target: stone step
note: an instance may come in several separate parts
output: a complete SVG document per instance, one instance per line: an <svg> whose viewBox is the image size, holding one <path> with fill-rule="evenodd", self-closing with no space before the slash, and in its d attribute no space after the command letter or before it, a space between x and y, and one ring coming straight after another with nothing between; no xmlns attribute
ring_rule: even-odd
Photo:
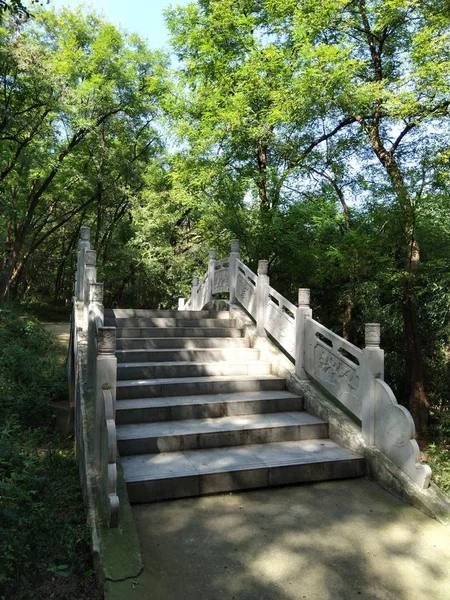
<svg viewBox="0 0 450 600"><path fill-rule="evenodd" d="M217 338L211 337L200 337L190 338L186 337L180 338L175 337L169 338L150 338L139 337L135 338L117 338L117 350L124 350L163 349L172 349L176 350L187 349L198 349L207 348L216 349L231 348L235 349L242 348L249 348L249 340L245 338L233 338L221 337Z"/></svg>
<svg viewBox="0 0 450 600"><path fill-rule="evenodd" d="M220 319L200 318L196 319L192 318L188 319L170 318L127 318L125 319L108 319L111 321L111 325L121 328L148 328L152 327L167 328L173 328L177 327L184 328L207 328L211 327L216 328L236 328L236 321L229 319Z"/></svg>
<svg viewBox="0 0 450 600"><path fill-rule="evenodd" d="M327 439L261 444L204 450L191 450L180 452L158 453L124 457L122 463L130 501L134 503L152 502L162 500L230 491L363 476L365 472L365 463L362 457L347 450Z"/></svg>
<svg viewBox="0 0 450 600"><path fill-rule="evenodd" d="M163 362L170 361L192 361L204 363L208 362L225 361L229 360L237 362L258 360L259 356L259 350L248 348L202 348L192 349L188 348L186 349L137 349L133 350L123 349L116 351L116 356L119 363Z"/></svg>
<svg viewBox="0 0 450 600"><path fill-rule="evenodd" d="M251 375L270 374L271 370L271 364L259 361L243 362L191 362L171 361L173 362L166 362L118 363L117 374L117 380L154 379L158 379L212 376L239 375Z"/></svg>
<svg viewBox="0 0 450 600"><path fill-rule="evenodd" d="M202 311L188 311L166 310L138 309L105 309L105 318L125 319L132 318L168 318L191 319L203 318L224 319L229 319L229 311L210 311L206 310Z"/></svg>
<svg viewBox="0 0 450 600"><path fill-rule="evenodd" d="M262 392L249 392L230 394L207 394L203 395L149 398L130 400L118 400L116 406L116 424L129 424L133 423L214 418L247 414L256 414L282 412L299 411L303 410L303 398L286 391L264 391Z"/></svg>
<svg viewBox="0 0 450 600"><path fill-rule="evenodd" d="M258 391L284 390L286 384L285 379L271 375L248 376L242 375L218 376L159 379L117 381L117 400L156 397L163 396L200 395L204 394L227 393Z"/></svg>
<svg viewBox="0 0 450 600"><path fill-rule="evenodd" d="M229 337L238 338L242 336L242 330L237 328L219 327L210 327L206 328L198 327L169 327L165 328L153 327L142 327L140 328L117 328L117 338L132 338L143 337L147 338L158 337Z"/></svg>
<svg viewBox="0 0 450 600"><path fill-rule="evenodd" d="M219 418L119 425L117 429L118 448L121 456L150 453L203 449L287 441L324 438L328 438L328 424L316 417L305 412L284 412L261 414L243 415Z"/></svg>

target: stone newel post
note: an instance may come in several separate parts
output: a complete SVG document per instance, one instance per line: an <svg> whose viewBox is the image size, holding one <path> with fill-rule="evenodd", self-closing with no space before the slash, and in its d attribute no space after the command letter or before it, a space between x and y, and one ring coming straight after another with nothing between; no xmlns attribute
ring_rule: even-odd
<svg viewBox="0 0 450 600"><path fill-rule="evenodd" d="M78 248L79 250L77 260L77 271L78 275L77 277L76 298L79 302L84 300L85 265L85 251L90 249L90 228L82 226L80 229L80 238Z"/></svg>
<svg viewBox="0 0 450 600"><path fill-rule="evenodd" d="M301 379L307 379L307 375L304 368L305 362L305 327L306 319L312 317L312 311L310 307L310 289L306 288L300 288L298 291L298 305L295 317L295 326L296 330L295 339L295 374Z"/></svg>
<svg viewBox="0 0 450 600"><path fill-rule="evenodd" d="M371 445L375 445L375 422L376 394L375 379L378 378L384 380L384 352L380 347L380 323L367 323L365 326L365 347L363 351L363 360L361 366L362 422L362 432L365 439Z"/></svg>
<svg viewBox="0 0 450 600"><path fill-rule="evenodd" d="M231 242L231 248L229 266L229 296L230 304L236 304L236 290L237 268L237 261L240 257L239 248L239 240L233 239Z"/></svg>
<svg viewBox="0 0 450 600"><path fill-rule="evenodd" d="M95 441L96 445L95 452L96 469L100 472L101 468L102 446L101 448L102 440L99 434L103 429L104 410L103 390L107 389L110 390L112 398L113 414L111 418L115 421L116 393L117 369L117 360L115 355L116 349L116 327L100 327L98 330L98 341L97 346L96 369L95 396L95 430L97 433Z"/></svg>
<svg viewBox="0 0 450 600"><path fill-rule="evenodd" d="M178 309L179 311L183 311L185 306L185 302L184 298L178 298Z"/></svg>
<svg viewBox="0 0 450 600"><path fill-rule="evenodd" d="M269 297L269 287L268 264L268 260L259 260L257 272L258 275L256 287L256 331L258 336L266 336L265 326L266 314Z"/></svg>
<svg viewBox="0 0 450 600"><path fill-rule="evenodd" d="M192 285L191 298L192 298L191 305L191 309L195 311L196 310L198 310L197 303L198 305L197 295L198 297L198 291L199 281L198 277L194 276L192 281Z"/></svg>
<svg viewBox="0 0 450 600"><path fill-rule="evenodd" d="M89 318L90 289L91 284L96 282L96 276L97 272L96 265L96 251L92 250L86 250L84 254L85 261L84 272L84 278L83 301L84 308L83 313L83 331L88 332Z"/></svg>
<svg viewBox="0 0 450 600"><path fill-rule="evenodd" d="M208 271L207 286L207 290L206 303L211 302L213 298L214 288L215 267L216 259L216 249L209 249Z"/></svg>
<svg viewBox="0 0 450 600"><path fill-rule="evenodd" d="M92 392L95 387L95 375L96 357L95 353L96 319L100 319L101 325L103 325L104 319L103 294L103 283L92 282L90 285L88 323L88 359L87 364L88 380L87 378L88 389Z"/></svg>

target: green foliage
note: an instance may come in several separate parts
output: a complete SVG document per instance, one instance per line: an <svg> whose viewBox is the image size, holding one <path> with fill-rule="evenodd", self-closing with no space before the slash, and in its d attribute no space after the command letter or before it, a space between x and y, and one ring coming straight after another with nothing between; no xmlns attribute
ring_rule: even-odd
<svg viewBox="0 0 450 600"><path fill-rule="evenodd" d="M426 449L424 453L427 464L430 466L433 472L433 480L441 489L445 493L450 494L450 447L448 446L431 443ZM447 436L450 437L450 431L447 431Z"/></svg>
<svg viewBox="0 0 450 600"><path fill-rule="evenodd" d="M0 311L0 488L1 492L0 541L0 597L17 600L50 598L76 600L94 600L96 593L90 561L89 535L80 487L72 439L64 439L53 430L50 403L67 399L67 381L60 348L50 334L33 319L22 316L11 307Z"/></svg>
<svg viewBox="0 0 450 600"><path fill-rule="evenodd" d="M8 109L1 124L0 167L0 299L7 295L33 300L45 297L56 303L69 300L73 287L73 260L80 224L91 224L100 265L116 258L111 255L116 230L127 216L131 202L143 186L143 174L148 164L160 157L163 146L155 124L161 98L167 89L166 58L161 52L151 51L138 36L125 34L96 14L65 10L59 11L36 11L35 19L19 25L7 21L2 28L0 39L1 78ZM120 274L124 279L129 268L129 260ZM116 271L116 282L119 289L124 283Z"/></svg>
<svg viewBox="0 0 450 600"><path fill-rule="evenodd" d="M174 308L179 296L188 297L192 275L203 275L209 247L226 256L231 238L240 239L242 258L255 270L258 259L268 259L272 285L295 303L298 287L310 287L315 318L362 346L365 322L380 321L386 358L386 377L402 404L412 407L417 399L412 392L423 383L433 419L450 406L448 366L450 296L449 219L449 55L450 15L444 2L417 2L413 0L374 0L349 3L343 0L237 0L202 0L167 10L166 17L179 67L170 74L166 55L150 51L137 36L125 34L94 13L41 11L32 22L17 25L4 19L0 49L8 107L0 151L0 291L38 308L39 304L69 306L73 288L74 259L80 224L90 225L98 260L98 279L105 282L105 305ZM407 335L406 325L414 321L414 332ZM162 140L169 139L169 152Z"/></svg>
<svg viewBox="0 0 450 600"><path fill-rule="evenodd" d="M18 317L13 310L1 309L0 314L0 422L7 425L11 420L19 426L48 424L50 416L50 402L65 399L67 392L64 369L61 363L60 354L50 333L44 331L34 319L26 317Z"/></svg>
<svg viewBox="0 0 450 600"><path fill-rule="evenodd" d="M32 7L38 5L44 6L44 1L36 0L31 0L27 3L20 0L0 0L0 22L2 17L2 13L9 13L20 18L29 17L31 16L30 8L26 5L28 4ZM45 4L49 4L49 0L46 0Z"/></svg>
<svg viewBox="0 0 450 600"><path fill-rule="evenodd" d="M193 225L199 237L213 247L219 247L230 234L241 239L244 258L254 266L259 258L269 259L271 279L275 287L295 302L297 287L311 287L315 317L356 343L363 343L364 322L379 321L382 327L388 378L402 403L415 410L416 423L425 430L427 420L418 418L428 402L435 407L449 404L446 348L449 334L449 258L442 249L448 246L448 152L450 129L448 121L450 58L446 50L450 33L450 16L443 3L418 3L413 0L382 0L353 3L338 0L295 2L291 0L235 1L208 0L170 9L166 14L174 49L181 64L177 74L180 93L168 107L183 149L173 163L177 177L194 197L203 214Z"/></svg>

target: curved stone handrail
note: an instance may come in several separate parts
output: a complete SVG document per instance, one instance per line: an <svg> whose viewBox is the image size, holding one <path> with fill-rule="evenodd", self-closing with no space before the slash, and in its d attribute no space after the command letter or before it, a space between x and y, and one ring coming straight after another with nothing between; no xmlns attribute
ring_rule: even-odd
<svg viewBox="0 0 450 600"><path fill-rule="evenodd" d="M375 446L380 450L407 474L420 488L428 488L432 473L429 465L420 464L420 450L415 437L415 426L410 412L404 407L399 405L391 388L382 379L376 379L375 426Z"/></svg>
<svg viewBox="0 0 450 600"><path fill-rule="evenodd" d="M101 462L102 466L102 479L103 483L102 487L105 494L105 499L107 518L110 527L117 527L119 514L119 499L117 493L117 441L115 419L114 401L110 389L103 388L102 394L103 398L103 407L104 417L102 420L102 458Z"/></svg>

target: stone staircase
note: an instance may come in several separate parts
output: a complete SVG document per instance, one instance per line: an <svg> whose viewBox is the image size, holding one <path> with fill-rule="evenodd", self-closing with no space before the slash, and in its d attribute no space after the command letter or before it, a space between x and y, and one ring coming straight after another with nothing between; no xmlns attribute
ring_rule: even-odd
<svg viewBox="0 0 450 600"><path fill-rule="evenodd" d="M259 351L251 348L243 333L230 318L228 312L198 311L167 311L117 309L105 311L105 325L117 326L117 392L116 415L118 446L131 503L148 502L227 491L360 476L364 474L364 459L328 439L328 424L303 410L303 398L287 391L285 380L271 374L271 365L260 360Z"/></svg>

